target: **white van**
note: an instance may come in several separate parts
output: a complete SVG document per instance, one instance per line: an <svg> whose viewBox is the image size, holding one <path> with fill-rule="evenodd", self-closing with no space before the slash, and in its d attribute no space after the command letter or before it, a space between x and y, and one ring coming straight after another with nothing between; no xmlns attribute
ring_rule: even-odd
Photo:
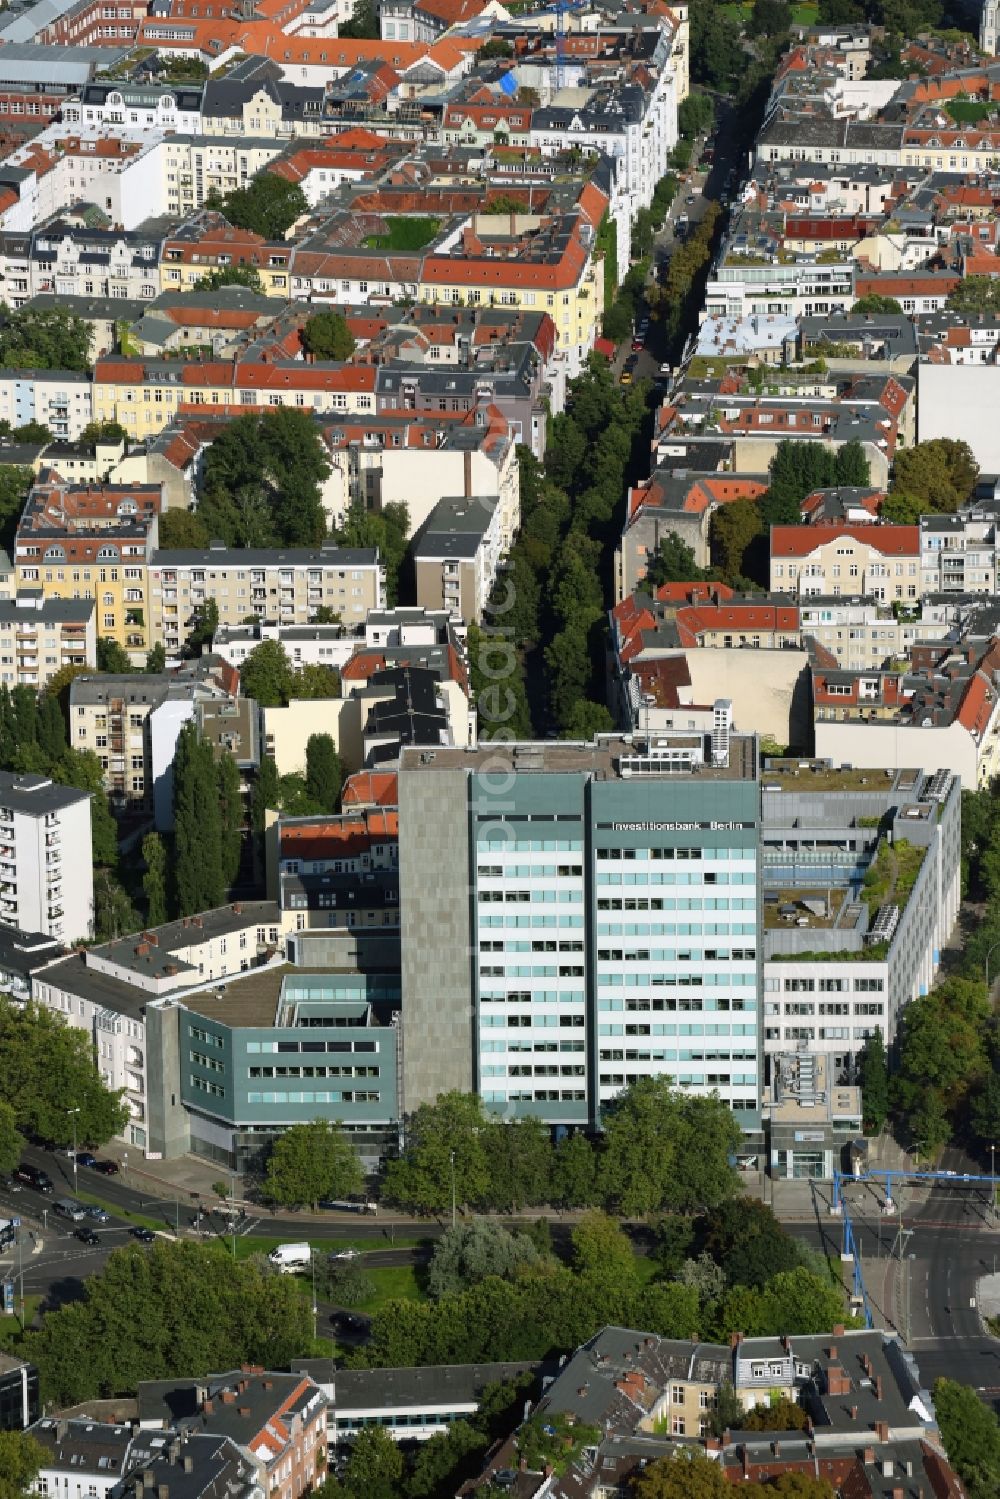
<svg viewBox="0 0 1000 1499"><path fill-rule="evenodd" d="M267 1255L270 1263L275 1266L283 1273L293 1273L298 1270L309 1266L311 1262L311 1249L308 1243L288 1243L279 1245Z"/></svg>

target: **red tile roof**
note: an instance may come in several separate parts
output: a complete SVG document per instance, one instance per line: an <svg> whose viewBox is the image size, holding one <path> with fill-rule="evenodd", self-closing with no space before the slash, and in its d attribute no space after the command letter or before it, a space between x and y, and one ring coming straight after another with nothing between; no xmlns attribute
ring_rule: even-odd
<svg viewBox="0 0 1000 1499"><path fill-rule="evenodd" d="M823 546L839 538L850 537L886 555L918 557L920 549L918 525L854 525L815 524L795 526L771 526L771 557L804 557Z"/></svg>

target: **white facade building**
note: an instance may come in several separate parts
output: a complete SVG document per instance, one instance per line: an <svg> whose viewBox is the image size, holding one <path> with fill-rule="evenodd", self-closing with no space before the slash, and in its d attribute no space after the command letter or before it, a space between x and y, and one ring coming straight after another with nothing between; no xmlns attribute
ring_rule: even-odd
<svg viewBox="0 0 1000 1499"><path fill-rule="evenodd" d="M43 933L65 942L90 937L93 921L93 866L89 794L54 783L43 775L0 773L0 920L27 931Z"/></svg>

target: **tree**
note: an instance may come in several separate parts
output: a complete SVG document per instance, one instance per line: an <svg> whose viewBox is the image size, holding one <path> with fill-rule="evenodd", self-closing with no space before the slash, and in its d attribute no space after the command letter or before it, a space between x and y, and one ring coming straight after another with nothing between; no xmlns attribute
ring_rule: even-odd
<svg viewBox="0 0 1000 1499"><path fill-rule="evenodd" d="M457 1493L464 1480L475 1475L488 1444L488 1437L468 1421L460 1419L451 1422L448 1427L418 1445L406 1483L408 1499L438 1499L438 1495Z"/></svg>
<svg viewBox="0 0 1000 1499"><path fill-rule="evenodd" d="M741 1423L741 1429L756 1432L768 1431L781 1432L805 1430L808 1418L805 1409L792 1399L783 1396L766 1404L758 1404L746 1413Z"/></svg>
<svg viewBox="0 0 1000 1499"><path fill-rule="evenodd" d="M597 1199L596 1162L593 1148L583 1133L564 1136L553 1153L551 1180L551 1195L554 1203L567 1210L593 1206Z"/></svg>
<svg viewBox="0 0 1000 1499"><path fill-rule="evenodd" d="M47 1314L40 1330L25 1337L22 1353L39 1366L44 1403L60 1405L133 1391L138 1381L154 1378L197 1377L211 1371L251 1364L280 1369L312 1347L311 1311L293 1278L274 1274L262 1257L236 1261L221 1247L158 1239L152 1246L127 1246L113 1251L100 1272L86 1279L84 1297Z"/></svg>
<svg viewBox="0 0 1000 1499"><path fill-rule="evenodd" d="M73 1137L72 1121L66 1110L69 1102L81 1111L76 1115L78 1140L100 1144L123 1130L128 1115L119 1092L109 1092L95 1066L90 1038L84 1031L68 1026L59 1014L30 1003L22 1008L0 995L0 1099L12 1109L18 1131L60 1145L68 1145Z"/></svg>
<svg viewBox="0 0 1000 1499"><path fill-rule="evenodd" d="M890 499L897 500L901 497L917 502L923 513L952 513L972 495L979 473L978 465L968 444L957 439L937 438L897 451L894 461Z"/></svg>
<svg viewBox="0 0 1000 1499"><path fill-rule="evenodd" d="M378 511L367 511L363 501L353 501L348 509L343 525L332 534L339 545L352 548L377 548L386 571L386 590L389 606L393 607L398 601L400 571L408 548L409 514L406 504L395 502L386 505Z"/></svg>
<svg viewBox="0 0 1000 1499"><path fill-rule="evenodd" d="M15 1111L9 1103L0 1100L0 1171L7 1173L11 1172L20 1160L25 1142L23 1137L17 1128Z"/></svg>
<svg viewBox="0 0 1000 1499"><path fill-rule="evenodd" d="M145 669L145 673L150 675L161 674L166 671L166 653L165 646L160 642L156 642L147 654Z"/></svg>
<svg viewBox="0 0 1000 1499"><path fill-rule="evenodd" d="M193 720L187 720L181 728L174 757L173 788L175 871L178 913L188 915L221 906L225 896L222 844L222 817L218 794L218 781L212 748L201 736Z"/></svg>
<svg viewBox="0 0 1000 1499"><path fill-rule="evenodd" d="M216 290L225 286L234 285L247 288L259 294L264 294L264 288L259 271L253 265L233 264L211 271L194 282L194 290Z"/></svg>
<svg viewBox="0 0 1000 1499"><path fill-rule="evenodd" d="M102 867L94 870L94 936L100 942L115 940L138 929L140 922L138 914L126 890L110 868Z"/></svg>
<svg viewBox="0 0 1000 1499"><path fill-rule="evenodd" d="M708 1302L718 1300L726 1289L726 1278L724 1273L708 1253L703 1252L697 1258L685 1260L680 1269L679 1278L682 1283L696 1290L701 1302Z"/></svg>
<svg viewBox="0 0 1000 1499"><path fill-rule="evenodd" d="M522 1234L513 1234L500 1224L476 1217L469 1224L460 1224L446 1230L436 1244L428 1269L427 1286L432 1297L439 1298L447 1293L462 1290L491 1276L512 1280L525 1267L535 1265L540 1257L532 1241Z"/></svg>
<svg viewBox="0 0 1000 1499"><path fill-rule="evenodd" d="M34 1490L34 1480L48 1457L46 1449L27 1431L1 1431L0 1436L0 1499L26 1499Z"/></svg>
<svg viewBox="0 0 1000 1499"><path fill-rule="evenodd" d="M748 35L781 38L787 37L792 17L791 8L787 0L756 0L747 24Z"/></svg>
<svg viewBox="0 0 1000 1499"><path fill-rule="evenodd" d="M90 795L92 850L94 865L117 868L118 856L117 826L110 810L104 787L104 773L99 759L94 752L68 749L51 769L52 779L60 784L71 786Z"/></svg>
<svg viewBox="0 0 1000 1499"><path fill-rule="evenodd" d="M950 977L925 996L912 1000L902 1013L898 1043L898 1067L890 1089L893 1102L907 1120L912 1137L929 1153L951 1136L949 1118L990 1069L985 1037L991 1010L983 981Z"/></svg>
<svg viewBox="0 0 1000 1499"><path fill-rule="evenodd" d="M709 130L713 124L715 112L713 100L709 95L698 92L690 92L678 106L678 130L681 135L689 139Z"/></svg>
<svg viewBox="0 0 1000 1499"><path fill-rule="evenodd" d="M588 698L581 698L574 703L561 731L562 737L570 740L590 742L596 735L611 732L615 726L611 713L603 704L594 702Z"/></svg>
<svg viewBox="0 0 1000 1499"><path fill-rule="evenodd" d="M630 1241L617 1222L598 1209L584 1214L572 1232L573 1267L580 1275L594 1278L618 1287L633 1287L637 1282L636 1258Z"/></svg>
<svg viewBox="0 0 1000 1499"><path fill-rule="evenodd" d="M894 297L877 294L869 294L855 301L851 309L851 315L902 315L903 311L901 304Z"/></svg>
<svg viewBox="0 0 1000 1499"><path fill-rule="evenodd" d="M973 1130L981 1142L994 1143L1000 1138L1000 1073L994 1060L993 1066L972 1098L970 1106L970 1120Z"/></svg>
<svg viewBox="0 0 1000 1499"><path fill-rule="evenodd" d="M740 1140L740 1132L729 1108L714 1096L702 1097L671 1089L669 1078L638 1078L614 1100L607 1113L604 1148L600 1168L601 1193L609 1207L624 1214L642 1214L670 1207L687 1211L712 1206L737 1193L739 1182L730 1160Z"/></svg>
<svg viewBox="0 0 1000 1499"><path fill-rule="evenodd" d="M949 309L962 313L975 313L994 312L1000 309L1000 284L991 276L966 276L948 296L946 305Z"/></svg>
<svg viewBox="0 0 1000 1499"><path fill-rule="evenodd" d="M268 1159L264 1183L264 1195L268 1200L284 1206L298 1207L307 1204L315 1211L318 1203L325 1199L343 1200L360 1191L364 1180L359 1160L348 1139L339 1125L327 1120L319 1119L308 1123L291 1126L276 1139Z"/></svg>
<svg viewBox="0 0 1000 1499"><path fill-rule="evenodd" d="M331 469L319 427L310 413L288 405L239 417L225 426L206 453L197 515L209 534L231 546L314 546L324 539L327 528L320 490Z"/></svg>
<svg viewBox="0 0 1000 1499"><path fill-rule="evenodd" d="M169 508L160 515L158 526L160 547L165 550L206 550L213 539L207 526L196 512L178 508Z"/></svg>
<svg viewBox="0 0 1000 1499"><path fill-rule="evenodd" d="M401 1449L383 1426L370 1426L358 1431L352 1442L343 1485L353 1499L394 1499L401 1491L404 1463Z"/></svg>
<svg viewBox="0 0 1000 1499"><path fill-rule="evenodd" d="M486 1147L486 1118L481 1100L474 1095L453 1091L438 1096L434 1103L423 1104L410 1116L406 1126L404 1151L400 1157L387 1165L384 1188L386 1199L414 1211L426 1213L440 1212L451 1205L453 1180L456 1204L463 1205L482 1202L489 1192L489 1165Z"/></svg>
<svg viewBox="0 0 1000 1499"><path fill-rule="evenodd" d="M350 20L338 28L339 37L351 39L378 39L380 32L375 0L358 0Z"/></svg>
<svg viewBox="0 0 1000 1499"><path fill-rule="evenodd" d="M91 328L85 319L58 307L42 311L26 308L13 311L5 309L4 322L0 330L0 365L7 367L47 369L87 372L90 362Z"/></svg>
<svg viewBox="0 0 1000 1499"><path fill-rule="evenodd" d="M693 1447L685 1447L677 1450L668 1457L657 1460L641 1470L633 1486L636 1499L727 1499L733 1491L722 1470L721 1464Z"/></svg>
<svg viewBox="0 0 1000 1499"><path fill-rule="evenodd" d="M764 1287L776 1272L794 1269L800 1262L798 1244L777 1220L771 1208L755 1199L743 1198L721 1204L710 1211L704 1220L702 1238L707 1250L721 1267L730 1283L756 1288Z"/></svg>
<svg viewBox="0 0 1000 1499"><path fill-rule="evenodd" d="M1000 1490L1000 1427L996 1414L983 1403L973 1388L947 1379L938 1379L933 1388L934 1406L941 1435L948 1458L964 1483L970 1499L992 1499Z"/></svg>
<svg viewBox="0 0 1000 1499"><path fill-rule="evenodd" d="M221 860L223 884L227 890L235 884L240 870L242 851L244 817L240 771L232 754L222 749L216 767L221 825Z"/></svg>
<svg viewBox="0 0 1000 1499"><path fill-rule="evenodd" d="M57 698L47 691L38 699L37 730L39 746L49 765L61 758L67 750L66 729L65 720Z"/></svg>
<svg viewBox="0 0 1000 1499"><path fill-rule="evenodd" d="M308 202L300 186L272 172L266 170L259 173L246 188L235 189L220 200L216 198L209 206L218 207L230 224L260 235L266 240L281 240L294 223L308 212Z"/></svg>
<svg viewBox="0 0 1000 1499"><path fill-rule="evenodd" d="M278 810L280 803L280 791L279 780L274 759L265 754L261 759L260 765L251 795L251 825L255 834L261 834L265 826L265 814L267 810Z"/></svg>
<svg viewBox="0 0 1000 1499"><path fill-rule="evenodd" d="M142 882L147 905L147 921L149 926L154 927L165 923L168 919L167 878L167 858L163 840L159 834L154 832L146 835L142 843L142 857L146 867Z"/></svg>
<svg viewBox="0 0 1000 1499"><path fill-rule="evenodd" d="M0 466L0 544L13 555L13 540L15 531L24 509L25 501L35 479L34 470L27 466L4 464Z"/></svg>
<svg viewBox="0 0 1000 1499"><path fill-rule="evenodd" d="M94 448L99 444L117 445L127 443L129 434L121 424L113 420L91 420L83 429L78 440L81 445Z"/></svg>
<svg viewBox="0 0 1000 1499"><path fill-rule="evenodd" d="M292 694L294 675L292 667L284 647L277 640L264 640L249 653L240 668L240 689L243 696L254 699L260 707L276 707L286 705Z"/></svg>
<svg viewBox="0 0 1000 1499"><path fill-rule="evenodd" d="M302 341L306 351L318 359L342 362L350 359L356 348L356 342L343 315L329 309L310 316L302 330Z"/></svg>
<svg viewBox="0 0 1000 1499"><path fill-rule="evenodd" d="M859 1070L865 1121L870 1132L878 1134L887 1119L889 1104L888 1070L884 1042L881 1030L875 1029L867 1037L859 1058Z"/></svg>
<svg viewBox="0 0 1000 1499"><path fill-rule="evenodd" d="M732 586L738 584L746 572L745 556L752 543L764 531L759 508L749 500L739 500L719 507L711 517L711 544L713 561L718 563L725 581Z"/></svg>
<svg viewBox="0 0 1000 1499"><path fill-rule="evenodd" d="M647 566L644 582L648 587L655 588L667 583L704 580L709 573L697 564L693 550L676 532L671 531L661 540L657 553Z"/></svg>
<svg viewBox="0 0 1000 1499"><path fill-rule="evenodd" d="M290 695L291 699L332 699L341 697L342 686L339 672L330 665L306 662L293 674Z"/></svg>
<svg viewBox="0 0 1000 1499"><path fill-rule="evenodd" d="M134 670L131 661L124 649L118 642L109 637L99 636L97 640L96 655L98 672L117 674L129 674Z"/></svg>
<svg viewBox="0 0 1000 1499"><path fill-rule="evenodd" d="M491 1165L488 1199L482 1205L491 1208L517 1212L527 1206L541 1205L549 1201L552 1153L548 1127L538 1118L526 1117L521 1120L492 1120L488 1127L487 1148Z"/></svg>

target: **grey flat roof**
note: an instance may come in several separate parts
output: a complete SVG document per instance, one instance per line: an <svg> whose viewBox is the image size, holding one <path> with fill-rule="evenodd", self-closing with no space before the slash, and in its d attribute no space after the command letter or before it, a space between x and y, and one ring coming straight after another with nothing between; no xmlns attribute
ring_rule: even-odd
<svg viewBox="0 0 1000 1499"><path fill-rule="evenodd" d="M93 949L93 955L142 975L164 975L168 967L177 970L179 960L174 956L178 951L196 943L243 930L255 924L277 925L280 918L278 903L268 901L250 901L233 903L104 944Z"/></svg>
<svg viewBox="0 0 1000 1499"><path fill-rule="evenodd" d="M72 787L60 785L41 775L0 772L0 806L28 815L41 816L51 812L59 811L82 802L89 802L90 794Z"/></svg>
<svg viewBox="0 0 1000 1499"><path fill-rule="evenodd" d="M45 598L39 607L24 604L21 600L0 601L0 623L29 623L37 621L43 624L66 623L86 623L95 611L97 601L93 598L69 599Z"/></svg>
<svg viewBox="0 0 1000 1499"><path fill-rule="evenodd" d="M338 1416L370 1409L425 1409L430 1406L477 1402L485 1386L540 1372L540 1364L528 1362L491 1363L369 1370L331 1369L329 1379L313 1367L327 1362L320 1360L303 1360L292 1364L293 1369L300 1369L322 1383L333 1382L335 1390L335 1410Z"/></svg>

